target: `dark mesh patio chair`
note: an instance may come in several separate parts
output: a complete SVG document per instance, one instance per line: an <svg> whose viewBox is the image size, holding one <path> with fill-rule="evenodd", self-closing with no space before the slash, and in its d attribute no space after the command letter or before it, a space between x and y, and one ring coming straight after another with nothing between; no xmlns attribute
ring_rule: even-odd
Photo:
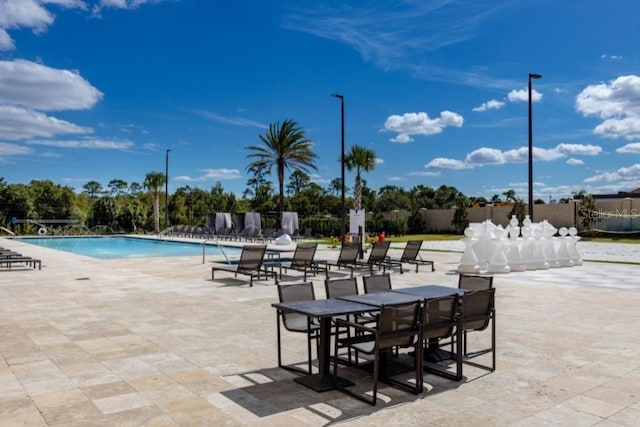
<svg viewBox="0 0 640 427"><path fill-rule="evenodd" d="M383 381L387 382L394 386L404 389L415 394L421 393L423 389L422 342L419 338L420 330L419 322L420 302L415 303L392 305L381 305L376 327L370 327L353 322L344 321L339 318L336 322L336 328L343 328L348 327L352 328L358 333L354 336L335 340L335 353L341 348L348 347L362 353L374 356L373 369L373 388L371 398L348 388L339 388L356 398L372 405L376 405L378 383L380 376L381 366L384 361L382 355L389 355L394 348L413 348L415 352L413 359L415 364L415 384L397 380L388 375L384 375ZM334 374L337 375L337 362L334 358Z"/></svg>
<svg viewBox="0 0 640 427"><path fill-rule="evenodd" d="M338 259L334 261L332 260L324 261L327 265L327 277L330 266L335 266L339 268L350 268L351 277L353 277L353 272L357 265L357 258L360 252L360 246L356 244L345 244L341 249Z"/></svg>
<svg viewBox="0 0 640 427"><path fill-rule="evenodd" d="M288 370L304 374L312 374L312 359L311 344L312 340L316 340L316 352L319 335L319 324L309 317L301 314L277 310L277 326L278 366ZM281 337L281 323L287 331L307 334L307 339L308 367L307 371L297 367L282 364ZM305 283L285 285L278 285L279 302L289 302L315 300L314 287L311 282Z"/></svg>
<svg viewBox="0 0 640 427"><path fill-rule="evenodd" d="M344 278L329 280L325 280L325 289L327 298L337 298L347 296L357 295L358 293L357 282L356 278L353 277L349 278Z"/></svg>
<svg viewBox="0 0 640 427"><path fill-rule="evenodd" d="M463 344L463 363L476 367L490 371L494 371L496 363L495 340L495 308L494 304L495 298L495 288L489 288L472 291L465 293L462 299L460 314L460 326L462 334ZM490 327L491 332L490 347L470 352L467 350L467 334L471 332L477 332L486 330ZM491 366L484 365L470 360L483 355L491 353Z"/></svg>
<svg viewBox="0 0 640 427"><path fill-rule="evenodd" d="M214 280L214 273L219 270L233 272L236 278L238 274L250 275L250 285L252 288L254 278L259 280L261 275L264 275L266 279L273 276L277 285L278 281L278 275L274 270L270 271L266 269L262 269L263 265L263 258L266 251L266 245L244 245L238 263L234 265L232 264L226 264L214 263L212 270L212 280Z"/></svg>
<svg viewBox="0 0 640 427"><path fill-rule="evenodd" d="M387 253L389 249L390 245L390 241L379 241L374 243L373 241L369 256L365 262L358 261L356 262L357 266L361 267L368 268L371 274L373 273L373 268L378 266L378 269L383 268L386 273L387 265Z"/></svg>
<svg viewBox="0 0 640 427"><path fill-rule="evenodd" d="M306 242L302 243L298 243L296 246L293 257L290 262L284 262L280 263L280 267L285 269L285 274L289 268L290 269L304 272L304 280L306 281L308 271L315 275L319 270L324 270L326 276L327 269L327 265L325 261L316 261L314 258L317 248L317 243L313 242Z"/></svg>
<svg viewBox="0 0 640 427"><path fill-rule="evenodd" d="M416 267L416 274L420 265L427 265L431 266L431 271L435 271L434 261L423 260L420 255L420 251L423 241L421 240L411 240L413 241L408 241L400 258L401 259L395 259L388 257L386 261L393 263L401 263L399 264L405 263L414 264ZM401 274L402 272L402 266L400 266Z"/></svg>
<svg viewBox="0 0 640 427"><path fill-rule="evenodd" d="M482 289L489 289L493 287L493 276L472 275L461 273L459 277L458 289L464 289L470 291Z"/></svg>
<svg viewBox="0 0 640 427"><path fill-rule="evenodd" d="M366 295L368 293L389 291L392 289L391 280L390 274L386 273L381 275L363 276L364 291Z"/></svg>
<svg viewBox="0 0 640 427"><path fill-rule="evenodd" d="M358 295L357 279L353 277L349 278L344 278L329 280L330 279L325 280L325 290L327 298L337 298L355 295ZM352 318L359 323L372 321L370 315L364 318L359 315L349 316L349 315L334 317L334 321L340 319L348 321ZM343 335L350 336L351 332L350 328L337 328L335 331L336 336ZM352 356L350 348L345 361L343 357L337 359L347 364L352 364Z"/></svg>
<svg viewBox="0 0 640 427"><path fill-rule="evenodd" d="M442 344L441 340L449 339L457 344L457 351L451 354L455 360L456 366L455 373L448 371L447 368L437 363L425 363L424 370L430 373L450 379L458 381L462 379L462 342L460 338L459 317L459 296L455 293L454 295L437 298L428 299L424 301L422 309L421 327L422 331L422 339L425 346L424 351L425 356L430 351L438 352ZM458 334L457 338L453 334Z"/></svg>

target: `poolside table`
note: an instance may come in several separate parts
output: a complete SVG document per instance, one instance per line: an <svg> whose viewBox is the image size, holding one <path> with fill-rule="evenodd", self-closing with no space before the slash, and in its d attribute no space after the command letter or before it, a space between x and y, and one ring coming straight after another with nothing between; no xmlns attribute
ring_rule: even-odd
<svg viewBox="0 0 640 427"><path fill-rule="evenodd" d="M299 313L314 318L318 318L320 322L320 330L318 355L319 373L296 378L293 380L318 392L322 392L352 385L352 382L344 378L334 376L331 371L330 364L331 318L337 316L378 311L378 308L372 305L358 303L340 299L327 299L323 300L316 300L276 303L271 306L279 310Z"/></svg>
<svg viewBox="0 0 640 427"><path fill-rule="evenodd" d="M465 289L461 289L438 285L424 285L413 287L392 289L390 292L394 292L408 295L412 295L420 297L423 299L437 298L457 294L462 297L465 293Z"/></svg>

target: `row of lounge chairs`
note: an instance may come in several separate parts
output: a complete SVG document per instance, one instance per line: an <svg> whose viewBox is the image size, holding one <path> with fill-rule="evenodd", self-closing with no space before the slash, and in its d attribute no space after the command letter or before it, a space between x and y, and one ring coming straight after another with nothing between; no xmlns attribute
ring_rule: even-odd
<svg viewBox="0 0 640 427"><path fill-rule="evenodd" d="M248 227L238 232L235 228L229 228L221 229L216 231L204 225L193 226L185 225L177 225L172 227L168 234L176 237L238 241L257 243L261 242L263 243L273 241L285 233L282 229L277 230L272 228L266 228L263 230L253 227ZM289 236L295 241L299 239L308 238L312 238L312 228L307 228L302 236L297 229Z"/></svg>
<svg viewBox="0 0 640 427"><path fill-rule="evenodd" d="M0 247L0 267L8 270L12 269L12 267L16 265L24 267L30 267L34 269L37 267L41 271L41 260L26 256L20 253L16 252Z"/></svg>
<svg viewBox="0 0 640 427"><path fill-rule="evenodd" d="M344 268L349 269L352 278L355 269L366 268L372 274L375 267L384 272L396 268L403 274L403 264L411 264L416 266L416 273L420 265L427 265L435 272L434 262L421 259L420 252L422 240L408 241L400 258L392 258L388 253L390 246L390 241L374 242L370 254L366 261L359 260L360 249L359 245L346 245L342 247L337 260L324 260L316 258L317 242L301 242L297 244L292 259L287 261L271 258L265 262L266 245L245 245L237 263L233 264L214 263L212 267L212 280L215 280L215 271L222 271L233 272L235 276L242 274L250 277L250 286L253 286L254 278L259 280L262 275L266 279L273 277L277 285L279 278L282 278L282 270L286 273L289 269L303 272L305 282L308 274L316 275L322 271L328 280L331 267Z"/></svg>

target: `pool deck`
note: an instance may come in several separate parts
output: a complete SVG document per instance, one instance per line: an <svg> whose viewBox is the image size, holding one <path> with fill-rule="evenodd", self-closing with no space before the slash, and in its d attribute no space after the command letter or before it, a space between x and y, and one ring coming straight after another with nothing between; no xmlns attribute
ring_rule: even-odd
<svg viewBox="0 0 640 427"><path fill-rule="evenodd" d="M0 246L43 260L42 270L18 269L0 272L0 426L81 425L145 426L240 425L288 426L337 424L362 425L515 425L520 426L563 425L636 426L640 415L640 265L587 261L580 267L506 274L495 277L497 320L497 371L489 373L465 366L463 382L455 382L425 374L425 393L417 396L381 384L378 406L372 407L336 391L316 393L292 381L295 375L276 366L276 316L271 304L278 299L273 281L256 281L251 289L244 277L221 272L218 279L211 281L210 256L203 265L201 256L101 261L2 238ZM439 250L423 254L436 262L436 271L392 273L393 287L435 284L457 287L455 270L462 254ZM284 362L302 362L307 359L304 335L284 333ZM640 245L606 246L604 260L615 251L623 261L640 261ZM317 297L324 298L323 277L312 277ZM336 259L337 249L321 248L317 257ZM291 272L281 283L300 282L303 273ZM578 244L596 261L600 255L591 246ZM358 387L372 384L365 375ZM333 278L345 273L332 270Z"/></svg>

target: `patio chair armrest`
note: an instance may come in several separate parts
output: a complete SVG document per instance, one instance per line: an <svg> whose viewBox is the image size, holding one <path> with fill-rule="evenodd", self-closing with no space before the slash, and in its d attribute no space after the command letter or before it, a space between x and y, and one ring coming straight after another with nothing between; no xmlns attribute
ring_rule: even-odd
<svg viewBox="0 0 640 427"><path fill-rule="evenodd" d="M361 324L341 319L337 319L335 320L336 326L339 326L352 327L359 330L371 333L376 333L376 329L368 327Z"/></svg>

